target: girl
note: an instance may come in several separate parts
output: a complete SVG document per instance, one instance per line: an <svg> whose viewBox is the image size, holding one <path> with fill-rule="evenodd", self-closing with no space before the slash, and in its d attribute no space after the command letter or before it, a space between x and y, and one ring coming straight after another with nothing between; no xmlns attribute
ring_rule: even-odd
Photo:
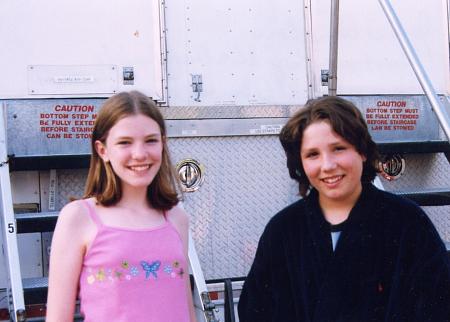
<svg viewBox="0 0 450 322"><path fill-rule="evenodd" d="M92 155L84 199L71 202L62 209L54 233L51 252L47 317L47 322L58 322L73 321L75 302L78 293L81 304L81 312L86 322L137 322L141 321L180 322L195 321L188 276L187 252L188 248L188 218L184 211L177 207L178 199L175 180L172 171L166 141L166 131L163 118L152 101L139 92L117 94L106 100L95 122L92 138Z"/></svg>
<svg viewBox="0 0 450 322"><path fill-rule="evenodd" d="M326 97L308 102L306 106L291 118L281 132L280 139L287 156L289 175L299 183L299 191L304 198L287 207L275 216L267 225L259 243L254 262L244 285L239 304L239 322L355 321L450 321L450 270L444 244L427 216L417 205L398 196L376 189L371 183L377 172L377 152L361 113L352 103L336 97Z"/></svg>

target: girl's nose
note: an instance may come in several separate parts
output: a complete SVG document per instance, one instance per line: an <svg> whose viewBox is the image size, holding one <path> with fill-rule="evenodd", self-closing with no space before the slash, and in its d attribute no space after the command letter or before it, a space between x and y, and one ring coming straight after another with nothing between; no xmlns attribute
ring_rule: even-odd
<svg viewBox="0 0 450 322"><path fill-rule="evenodd" d="M144 146L140 144L136 144L133 148L132 153L132 158L138 160L144 159L146 156L146 152Z"/></svg>

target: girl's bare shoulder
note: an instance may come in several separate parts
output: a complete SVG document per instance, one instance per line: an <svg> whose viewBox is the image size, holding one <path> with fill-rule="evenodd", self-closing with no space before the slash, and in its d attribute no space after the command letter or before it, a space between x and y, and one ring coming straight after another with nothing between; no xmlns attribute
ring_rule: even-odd
<svg viewBox="0 0 450 322"><path fill-rule="evenodd" d="M86 202L93 202L93 199L79 199L81 200L76 200L69 203L62 208L58 216L57 228L63 228L66 230L75 231L73 232L83 230L83 229L92 225L92 221L89 215L89 209Z"/></svg>
<svg viewBox="0 0 450 322"><path fill-rule="evenodd" d="M181 225L188 225L189 223L189 219L187 213L182 208L178 206L175 206L168 211L167 212L167 218L173 222Z"/></svg>

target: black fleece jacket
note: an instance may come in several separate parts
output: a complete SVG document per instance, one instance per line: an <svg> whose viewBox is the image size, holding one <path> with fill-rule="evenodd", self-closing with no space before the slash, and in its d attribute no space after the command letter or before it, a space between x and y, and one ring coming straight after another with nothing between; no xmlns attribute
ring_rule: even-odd
<svg viewBox="0 0 450 322"><path fill-rule="evenodd" d="M426 214L414 203L398 196L379 190L370 184L365 184L359 199L351 212L334 252L332 248L329 223L325 220L318 203L318 193L313 190L307 197L292 204L273 217L268 224L260 240L254 261L243 288L238 307L240 322L355 321L359 322L378 321L450 321L450 265L443 242Z"/></svg>

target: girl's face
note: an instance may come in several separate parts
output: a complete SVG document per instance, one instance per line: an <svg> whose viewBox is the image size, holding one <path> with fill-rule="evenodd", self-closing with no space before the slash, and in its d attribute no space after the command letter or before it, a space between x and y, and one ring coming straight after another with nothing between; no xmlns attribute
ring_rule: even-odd
<svg viewBox="0 0 450 322"><path fill-rule="evenodd" d="M357 152L354 146L334 132L328 121L319 121L309 125L304 131L301 145L300 156L304 171L310 183L319 192L319 201L322 206L327 205L353 206L361 193L362 188L361 179L363 167L363 163L366 159L366 157Z"/></svg>
<svg viewBox="0 0 450 322"><path fill-rule="evenodd" d="M109 162L117 176L121 179L122 184L122 188L131 187L147 187L152 182L159 170L161 165L163 146L163 141L159 125L152 119L147 116L140 114L125 117L119 120L109 131L105 144L99 141L95 142L96 149L99 155L105 162Z"/></svg>

